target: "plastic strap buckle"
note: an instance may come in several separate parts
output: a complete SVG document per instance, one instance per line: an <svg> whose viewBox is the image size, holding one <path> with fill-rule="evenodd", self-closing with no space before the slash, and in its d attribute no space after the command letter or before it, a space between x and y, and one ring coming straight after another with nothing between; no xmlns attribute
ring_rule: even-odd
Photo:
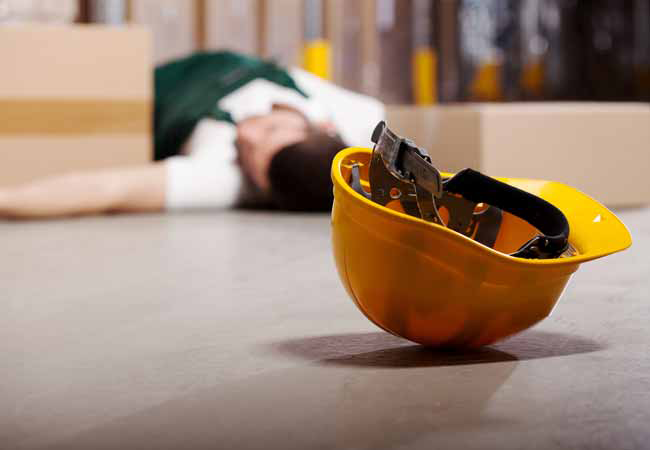
<svg viewBox="0 0 650 450"><path fill-rule="evenodd" d="M443 193L442 178L439 171L431 164L431 160L426 151L416 146L412 141L398 136L388 129L384 121L381 121L376 127L372 135L372 142L376 144L374 151L380 155L386 168L391 175L403 182L415 184L420 186L428 191L437 198L441 198Z"/></svg>
<svg viewBox="0 0 650 450"><path fill-rule="evenodd" d="M480 222L482 231L476 238L486 245L493 246L501 221L501 212L490 205L490 214L476 213L476 202L445 192L441 174L431 163L431 159L425 150L420 148L411 141L395 135L382 120L373 131L372 140L375 144L369 174L372 200L383 206L393 200L399 200L405 212L410 215L445 226L469 237L474 235ZM439 207L444 207L449 214L448 223L444 223L439 212Z"/></svg>
<svg viewBox="0 0 650 450"><path fill-rule="evenodd" d="M370 181L373 200L383 205L397 198L389 195L388 189L399 193L402 205L407 213L450 228L465 235L470 236L476 228L476 219L473 214L476 204L462 198L449 195L444 192L441 173L431 164L431 159L425 150L418 147L410 140L395 135L382 120L376 127L371 138L375 145L370 170ZM437 206L446 206L451 219L444 225Z"/></svg>

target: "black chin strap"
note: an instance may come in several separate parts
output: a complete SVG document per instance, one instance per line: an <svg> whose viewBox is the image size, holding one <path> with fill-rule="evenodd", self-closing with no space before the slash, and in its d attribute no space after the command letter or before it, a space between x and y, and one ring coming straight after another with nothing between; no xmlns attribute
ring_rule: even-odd
<svg viewBox="0 0 650 450"><path fill-rule="evenodd" d="M451 178L443 183L445 191L460 195L467 199L477 203L484 203L495 206L524 220L538 229L544 235L539 235L527 242L516 252L512 256L527 258L554 258L559 256L568 249L569 223L561 211L550 203L530 193L482 174L474 170L468 168L461 171Z"/></svg>

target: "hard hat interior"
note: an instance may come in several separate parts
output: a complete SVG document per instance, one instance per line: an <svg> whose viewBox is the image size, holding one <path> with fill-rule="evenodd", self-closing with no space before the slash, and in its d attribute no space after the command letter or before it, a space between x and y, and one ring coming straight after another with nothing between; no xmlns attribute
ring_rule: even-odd
<svg viewBox="0 0 650 450"><path fill-rule="evenodd" d="M502 221L498 232L496 241L493 248L498 251L509 254L518 250L521 246L530 239L539 234L538 230L527 222L509 213L503 211ZM344 179L350 179L350 173L351 169L354 165L358 166L361 179L361 184L364 190L369 193L370 189L368 178L369 178L369 170L370 154L358 154L357 157L346 160L341 166L341 172ZM388 203L385 207L394 211L405 213L405 212L399 200L395 200ZM446 223L450 214L443 206L439 211L443 222ZM477 209L477 213L481 208L485 210L485 205L480 204ZM452 174L442 174L446 177Z"/></svg>
<svg viewBox="0 0 650 450"><path fill-rule="evenodd" d="M570 258L561 258L542 262L543 264L571 260L576 262L594 259L625 249L631 245L631 238L625 226L617 217L601 204L576 189L561 183L541 180L517 178L499 178L499 180L534 194L552 203L564 213L570 225L569 241L571 248ZM507 212L503 212L503 218L494 249L505 254L514 252L524 243L537 234L538 230L527 222ZM362 186L366 192L370 191L368 180L369 174L369 166L372 153L371 149L351 148L340 152L334 162L333 169L335 188L349 178L353 166L358 165ZM386 205L389 210L404 213L399 201L394 201ZM358 195L345 183L347 191L352 195ZM443 209L441 213L444 222L445 213ZM453 174L443 173L444 178ZM539 263L540 261L529 261L529 263ZM421 220L414 217L413 220Z"/></svg>

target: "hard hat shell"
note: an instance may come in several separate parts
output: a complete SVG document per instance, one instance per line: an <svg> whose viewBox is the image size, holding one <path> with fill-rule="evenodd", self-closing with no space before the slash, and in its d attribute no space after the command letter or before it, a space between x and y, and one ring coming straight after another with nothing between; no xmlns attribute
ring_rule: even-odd
<svg viewBox="0 0 650 450"><path fill-rule="evenodd" d="M399 201L385 207L365 198L351 188L348 182L352 166L359 165L362 181L367 187L368 168L372 151L364 148L348 148L338 153L332 164L334 199L332 214L332 233L334 257L341 280L357 307L374 323L388 332L427 346L476 347L489 344L530 327L550 314L570 279L581 263L623 250L631 245L631 237L624 224L604 206L581 192L562 183L540 180L505 178L499 180L539 196L559 208L565 215L570 225L569 243L575 251L573 256L550 259L523 259L507 255L537 233L529 223L505 212L494 250L447 228L400 212Z"/></svg>

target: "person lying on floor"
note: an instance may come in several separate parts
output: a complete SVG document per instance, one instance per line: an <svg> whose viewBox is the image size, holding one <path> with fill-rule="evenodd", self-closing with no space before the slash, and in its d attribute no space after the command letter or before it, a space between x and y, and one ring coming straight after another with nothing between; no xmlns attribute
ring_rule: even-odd
<svg viewBox="0 0 650 450"><path fill-rule="evenodd" d="M374 125L383 118L384 111L382 103L365 96L347 91L297 68L285 70L272 63L230 52L198 53L160 67L155 70L154 162L142 166L65 174L7 188L0 188L0 218L43 218L104 213L174 211L193 209L215 209L251 205L297 211L323 211L331 209L332 187L329 172L333 156L345 146L367 146Z"/></svg>

